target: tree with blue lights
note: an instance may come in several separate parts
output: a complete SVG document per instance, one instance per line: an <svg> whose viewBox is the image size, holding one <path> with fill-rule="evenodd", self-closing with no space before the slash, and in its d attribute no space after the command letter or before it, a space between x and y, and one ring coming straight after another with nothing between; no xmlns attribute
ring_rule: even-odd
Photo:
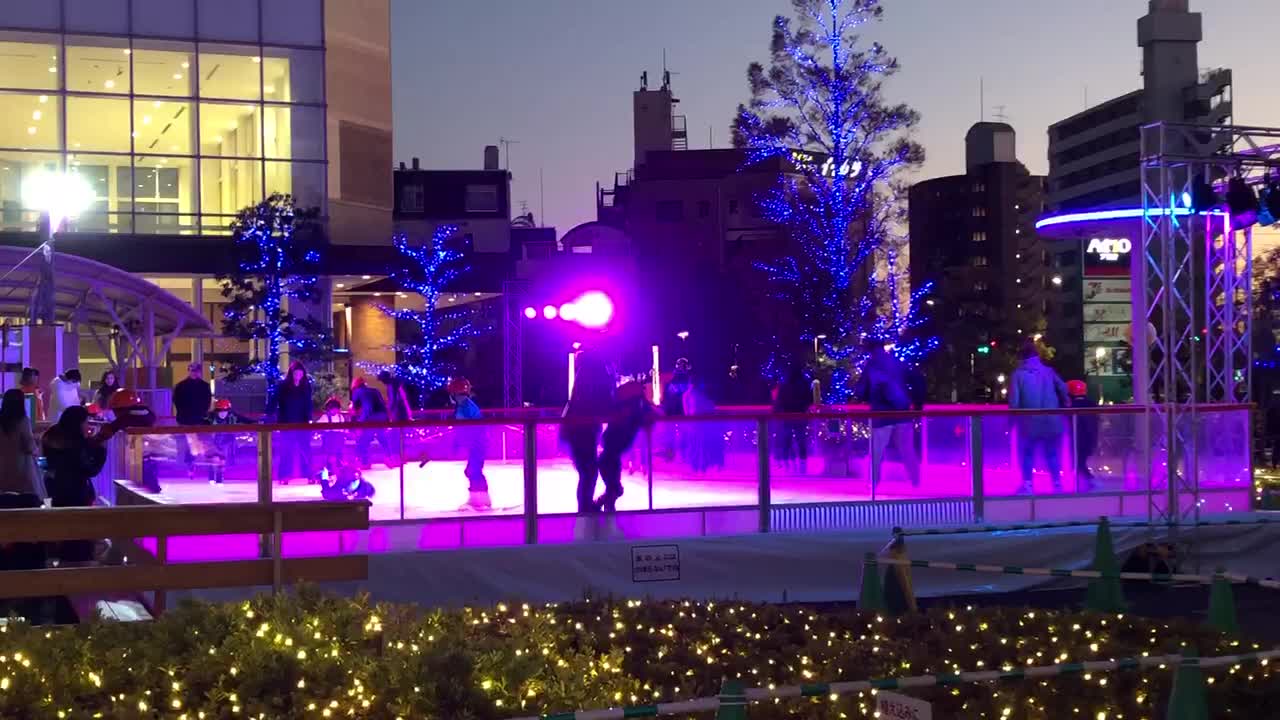
<svg viewBox="0 0 1280 720"><path fill-rule="evenodd" d="M405 234L399 234L393 240L394 246L408 262L390 273L391 278L404 290L414 292L421 296L424 307L420 310L380 307L385 314L408 325L411 330L410 339L390 346L397 353L394 365L366 364L366 369L376 371L387 370L421 391L435 391L447 384L453 368L447 356L467 347L469 339L484 331L473 319L476 313L474 308L441 308L446 289L468 269L456 226L440 225L434 232L430 242L423 245L412 245Z"/></svg>
<svg viewBox="0 0 1280 720"><path fill-rule="evenodd" d="M224 297L223 334L249 342L251 350L248 364L230 367L229 380L248 374L261 374L265 378L269 404L282 377L282 353L287 350L291 359L306 363L327 361L332 351L332 338L325 324L316 318L294 312L293 308L300 304L313 303L322 298L317 286L322 236L317 221L320 212L315 208L304 209L296 207L290 194L272 194L256 205L243 209L231 224L237 268L235 272L218 276Z"/></svg>
<svg viewBox="0 0 1280 720"><path fill-rule="evenodd" d="M821 360L832 369L826 392L832 403L849 399L851 381L863 361L862 338L876 331L899 339L893 352L913 364L937 344L936 340L914 340L911 331L919 326L918 312L928 288L902 293L899 258L905 243L905 195L898 177L901 170L923 163L923 149L909 137L920 116L905 104L890 105L883 97L882 84L899 65L879 44L863 44L856 32L882 15L881 0L792 0L795 19L779 16L774 21L769 68L754 62L747 71L753 98L738 109L733 128L735 145L747 151L749 165L781 157L791 168L771 191L758 198L765 218L788 229L794 245L792 254L762 265L779 297L795 310L803 344L819 343ZM825 156L825 163L813 160L817 153Z"/></svg>

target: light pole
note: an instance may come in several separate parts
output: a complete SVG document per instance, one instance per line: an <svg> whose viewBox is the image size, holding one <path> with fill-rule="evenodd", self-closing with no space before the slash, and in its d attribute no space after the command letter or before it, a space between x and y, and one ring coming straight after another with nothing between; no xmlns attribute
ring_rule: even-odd
<svg viewBox="0 0 1280 720"><path fill-rule="evenodd" d="M823 334L819 334L814 337L814 349L815 361L819 353L819 345L820 341L827 339L827 335Z"/></svg>
<svg viewBox="0 0 1280 720"><path fill-rule="evenodd" d="M41 253L41 272L31 310L30 322L51 325L56 322L56 311L53 252L55 235L64 221L73 219L90 206L94 199L94 190L79 174L40 170L23 179L22 194L24 206L41 211L40 225L45 237L38 249Z"/></svg>

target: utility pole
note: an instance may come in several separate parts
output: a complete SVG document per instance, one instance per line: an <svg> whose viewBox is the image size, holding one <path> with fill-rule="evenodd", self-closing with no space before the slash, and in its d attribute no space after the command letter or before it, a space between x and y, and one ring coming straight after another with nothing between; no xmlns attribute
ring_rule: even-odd
<svg viewBox="0 0 1280 720"><path fill-rule="evenodd" d="M509 161L510 151L510 146L514 144L519 144L519 141L510 139L504 137L500 137L498 142L502 145L504 152L504 158L503 169L508 170L510 169Z"/></svg>

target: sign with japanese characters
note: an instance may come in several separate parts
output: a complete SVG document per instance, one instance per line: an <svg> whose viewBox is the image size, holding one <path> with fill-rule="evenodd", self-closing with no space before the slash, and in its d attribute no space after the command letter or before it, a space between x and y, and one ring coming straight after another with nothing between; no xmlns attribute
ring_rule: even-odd
<svg viewBox="0 0 1280 720"><path fill-rule="evenodd" d="M922 700L891 692L881 691L876 694L876 716L882 720L932 720L931 704Z"/></svg>
<svg viewBox="0 0 1280 720"><path fill-rule="evenodd" d="M679 581L681 576L679 545L670 545L631 546L632 574L633 582L652 582Z"/></svg>
<svg viewBox="0 0 1280 720"><path fill-rule="evenodd" d="M1129 278L1085 278L1084 299L1087 303L1091 301L1102 302L1130 302L1131 283Z"/></svg>
<svg viewBox="0 0 1280 720"><path fill-rule="evenodd" d="M1087 243L1085 253L1093 259L1105 262L1117 262L1127 257L1132 250L1132 242L1126 238L1093 238Z"/></svg>

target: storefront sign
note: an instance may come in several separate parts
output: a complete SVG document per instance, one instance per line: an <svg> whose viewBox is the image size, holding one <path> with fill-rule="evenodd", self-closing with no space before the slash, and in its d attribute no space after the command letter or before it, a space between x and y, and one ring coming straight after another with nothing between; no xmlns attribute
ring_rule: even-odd
<svg viewBox="0 0 1280 720"><path fill-rule="evenodd" d="M820 165L820 174L825 177L832 178L836 176L834 162L831 158L825 155L795 150L790 155L792 163L799 169L809 169ZM856 175L860 172L862 166L861 162L846 160L842 166L840 176L845 177Z"/></svg>
<svg viewBox="0 0 1280 720"><path fill-rule="evenodd" d="M678 545L631 546L632 572L633 582L656 582L680 580L680 557Z"/></svg>
<svg viewBox="0 0 1280 720"><path fill-rule="evenodd" d="M1094 303L1085 304L1083 320L1085 324L1098 323L1129 323L1132 318L1132 309L1129 303Z"/></svg>
<svg viewBox="0 0 1280 720"><path fill-rule="evenodd" d="M922 700L891 692L881 691L876 694L876 716L882 720L932 720L931 704Z"/></svg>
<svg viewBox="0 0 1280 720"><path fill-rule="evenodd" d="M1125 238L1093 238L1088 243L1085 250L1086 254L1106 262L1115 262L1128 255L1132 249L1132 242Z"/></svg>
<svg viewBox="0 0 1280 720"><path fill-rule="evenodd" d="M1127 303L1130 301L1131 285L1129 278L1111 278L1105 279L1085 278L1084 301Z"/></svg>
<svg viewBox="0 0 1280 720"><path fill-rule="evenodd" d="M1090 343L1108 343L1106 344L1125 342L1130 332L1130 323L1109 323L1107 324L1085 324L1084 329L1084 339L1086 346Z"/></svg>

